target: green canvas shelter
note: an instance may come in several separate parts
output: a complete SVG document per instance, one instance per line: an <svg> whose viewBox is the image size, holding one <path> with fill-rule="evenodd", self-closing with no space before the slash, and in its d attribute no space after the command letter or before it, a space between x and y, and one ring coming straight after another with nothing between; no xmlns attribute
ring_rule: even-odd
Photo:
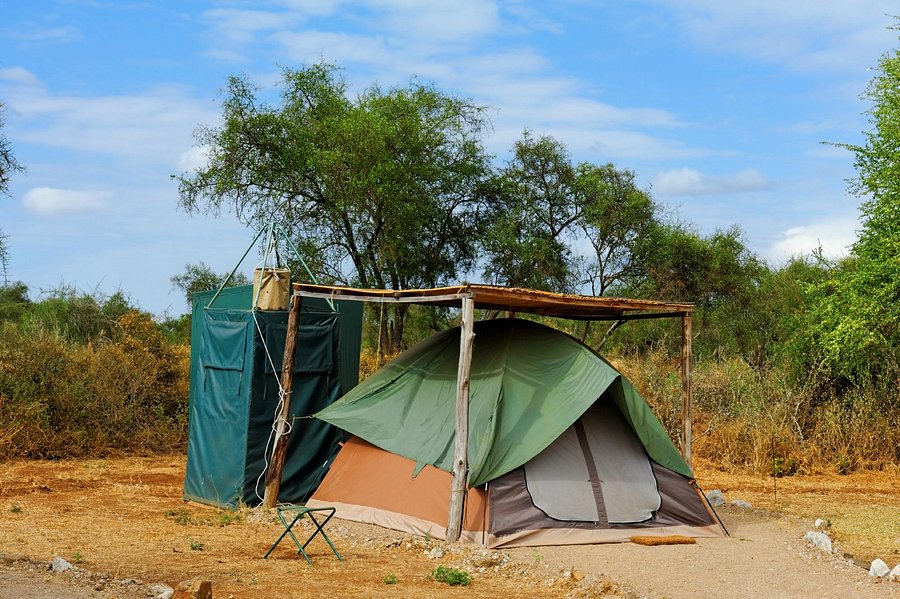
<svg viewBox="0 0 900 599"><path fill-rule="evenodd" d="M223 289L212 308L207 306L213 297L213 291L195 294L192 313L188 456L183 495L187 499L222 507L258 504L265 485L264 472L271 447L270 436L279 401L278 378L281 372L288 317L287 311L251 311L252 285ZM327 406L357 384L362 310L360 303L334 302L334 307L321 299L306 299L300 317L289 420L293 422L278 500L288 502L305 500L320 481L327 461L333 456L343 435L340 430L322 421L303 418Z"/></svg>
<svg viewBox="0 0 900 599"><path fill-rule="evenodd" d="M462 537L491 547L623 541L633 534L711 536L724 534L692 480L692 472L649 407L632 384L599 355L566 333L520 318L475 322L468 405L468 474ZM309 505L335 505L338 516L421 534L442 535L448 521L447 495L453 468L455 437L455 401L460 351L460 328L441 332L404 353L316 416L355 435L340 453Z"/></svg>

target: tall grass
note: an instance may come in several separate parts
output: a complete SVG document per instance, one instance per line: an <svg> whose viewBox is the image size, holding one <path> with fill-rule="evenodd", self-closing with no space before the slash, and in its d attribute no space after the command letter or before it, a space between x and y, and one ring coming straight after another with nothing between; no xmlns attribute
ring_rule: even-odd
<svg viewBox="0 0 900 599"><path fill-rule="evenodd" d="M841 395L815 396L813 390L792 384L785 369L774 368L754 369L739 357L720 360L709 359L696 362L693 367L693 453L697 458L707 460L720 468L779 475L820 472L847 472L858 469L877 469L900 462L900 391L867 387L845 390ZM614 356L612 361L638 388L674 439L681 438L680 394L681 386L678 361L660 352L649 352L641 355Z"/></svg>

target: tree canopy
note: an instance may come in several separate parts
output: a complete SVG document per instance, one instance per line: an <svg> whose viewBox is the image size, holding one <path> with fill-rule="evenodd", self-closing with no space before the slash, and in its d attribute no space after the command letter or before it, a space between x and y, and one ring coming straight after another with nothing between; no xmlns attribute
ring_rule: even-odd
<svg viewBox="0 0 900 599"><path fill-rule="evenodd" d="M882 56L875 74L862 97L872 105L867 111L872 128L864 133L865 143L861 145L840 144L854 153L857 176L850 184L850 190L863 199L861 206L862 224L858 239L852 248L851 258L843 263L833 279L826 281L819 289L819 300L814 313L812 330L818 346L819 367L859 383L873 377L896 382L900 372L900 50L895 49Z"/></svg>
<svg viewBox="0 0 900 599"><path fill-rule="evenodd" d="M364 286L398 289L439 285L452 280L475 259L474 213L478 188L489 172L489 158L481 145L481 132L487 124L481 107L417 82L385 91L374 84L352 99L347 96L347 86L334 66L321 64L283 71L281 105L272 107L257 98L257 91L244 79L232 76L225 93L222 127L202 129L197 140L209 148L210 163L196 172L178 176L182 207L188 210L233 210L241 221L259 227L270 219L278 219L299 245L319 258L311 263L320 279ZM385 333L390 350L399 349L406 308L398 306Z"/></svg>

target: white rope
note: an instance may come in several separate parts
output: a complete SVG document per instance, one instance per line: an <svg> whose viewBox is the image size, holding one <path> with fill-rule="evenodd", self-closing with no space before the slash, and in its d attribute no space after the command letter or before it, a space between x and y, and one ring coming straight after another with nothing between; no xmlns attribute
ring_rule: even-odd
<svg viewBox="0 0 900 599"><path fill-rule="evenodd" d="M289 435L293 427L293 423L287 419L279 418L283 405L288 394L282 385L280 377L268 347L262 330L257 317L257 310L252 307L251 310L255 326L263 346L268 362L275 376L279 391L275 414L264 452L264 467L260 473L256 480L254 491L256 496L261 502L265 498L259 492L260 483L268 470L269 466L269 449L277 432L280 421L284 423L284 435Z"/></svg>

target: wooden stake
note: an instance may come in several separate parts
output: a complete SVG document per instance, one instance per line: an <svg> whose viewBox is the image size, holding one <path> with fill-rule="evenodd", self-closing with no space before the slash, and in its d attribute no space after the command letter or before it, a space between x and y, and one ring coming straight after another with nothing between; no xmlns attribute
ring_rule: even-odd
<svg viewBox="0 0 900 599"><path fill-rule="evenodd" d="M281 377L281 386L284 390L284 396L278 415L273 451L268 470L264 495L263 506L268 509L275 507L279 493L288 440L287 421L290 410L290 403L293 380L293 368L300 314L302 306L302 297L298 295L292 295L290 304Z"/></svg>
<svg viewBox="0 0 900 599"><path fill-rule="evenodd" d="M458 369L456 404L455 445L448 523L445 539L449 542L456 542L460 539L468 468L467 457L469 393L472 351L474 339L474 299L464 298L462 302L462 320Z"/></svg>
<svg viewBox="0 0 900 599"><path fill-rule="evenodd" d="M692 429L691 409L692 397L691 374L692 346L692 336L691 329L692 321L690 315L683 315L682 320L682 344L681 367L682 389L682 454L688 466L692 468L691 461Z"/></svg>

